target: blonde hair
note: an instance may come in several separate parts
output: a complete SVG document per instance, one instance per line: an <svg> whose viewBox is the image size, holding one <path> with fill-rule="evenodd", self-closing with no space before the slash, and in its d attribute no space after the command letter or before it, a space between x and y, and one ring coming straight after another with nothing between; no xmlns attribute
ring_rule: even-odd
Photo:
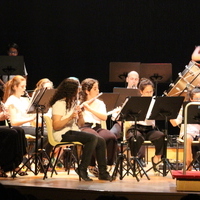
<svg viewBox="0 0 200 200"><path fill-rule="evenodd" d="M42 79L37 82L35 91L43 88L44 86L44 84L49 83L52 85L52 89L53 87L53 82L51 81L47 78L44 78Z"/></svg>
<svg viewBox="0 0 200 200"><path fill-rule="evenodd" d="M3 102L7 102L6 101L9 97L10 96L13 94L14 94L15 90L14 91L14 86L18 86L22 81L26 81L26 80L23 76L17 75L15 76L4 85L4 91Z"/></svg>

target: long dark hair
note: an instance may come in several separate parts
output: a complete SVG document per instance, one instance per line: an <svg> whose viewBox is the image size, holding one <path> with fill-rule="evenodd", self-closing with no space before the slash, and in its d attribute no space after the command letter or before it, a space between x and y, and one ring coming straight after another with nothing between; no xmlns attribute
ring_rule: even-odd
<svg viewBox="0 0 200 200"><path fill-rule="evenodd" d="M66 109L71 109L72 106L76 99L77 95L78 87L79 87L79 83L78 79L74 78L67 78L63 80L57 88L55 93L53 97L51 98L50 102L50 106L52 106L55 102L59 100L64 99L66 103Z"/></svg>

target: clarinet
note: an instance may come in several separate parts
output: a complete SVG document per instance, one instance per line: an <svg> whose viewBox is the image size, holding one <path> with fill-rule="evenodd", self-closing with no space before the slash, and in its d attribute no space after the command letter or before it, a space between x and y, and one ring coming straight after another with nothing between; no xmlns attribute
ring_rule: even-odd
<svg viewBox="0 0 200 200"><path fill-rule="evenodd" d="M30 101L31 99L31 98L26 90L25 92L24 90L24 94Z"/></svg>
<svg viewBox="0 0 200 200"><path fill-rule="evenodd" d="M0 102L0 106L4 114L6 111L5 106L3 102L1 100ZM9 128L13 128L11 124L10 119L6 119L5 121L6 121L9 127Z"/></svg>

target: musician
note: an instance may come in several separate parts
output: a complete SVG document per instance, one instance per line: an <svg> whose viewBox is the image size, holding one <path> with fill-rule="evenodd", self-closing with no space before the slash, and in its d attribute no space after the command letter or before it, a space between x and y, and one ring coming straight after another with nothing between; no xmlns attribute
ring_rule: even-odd
<svg viewBox="0 0 200 200"><path fill-rule="evenodd" d="M134 71L130 71L127 76L126 78L127 88L132 89L138 89L139 77L139 76L138 72ZM118 139L121 138L121 126L120 122L118 122L114 124L110 130L111 132L115 134ZM141 146L141 148L138 153L138 157L140 161L140 162L144 168L146 165L146 164L144 160L145 156L145 147L143 146ZM112 116L115 116L114 119L118 114L117 112L116 115L115 114Z"/></svg>
<svg viewBox="0 0 200 200"><path fill-rule="evenodd" d="M161 159L163 152L164 138L163 140L164 134L158 130L155 126L155 120L147 120L147 119L144 121L138 121L136 127L137 131L136 132L136 138L134 136L135 126L134 121L132 127L129 128L126 135L126 138L129 143L132 156L136 156L138 151L139 151L144 140L150 140L155 146L155 154L153 158L152 156L152 160L153 168L155 173L158 174L156 163L158 163ZM142 97L143 96L153 96L154 90L154 84L148 79L144 78L143 80L142 78L139 84L139 89ZM136 143L134 140L136 139Z"/></svg>
<svg viewBox="0 0 200 200"><path fill-rule="evenodd" d="M8 44L7 52L8 56L18 56L19 54L19 48L18 44L14 43L9 43L11 44ZM3 75L2 78L2 79L5 84L8 80L8 76L7 75ZM28 74L27 72L25 64L24 65L24 76L26 79ZM10 75L9 78L9 80L13 78L13 77L17 75Z"/></svg>
<svg viewBox="0 0 200 200"><path fill-rule="evenodd" d="M23 97L20 96L24 95L24 93L26 89L26 80L23 76L18 75L16 76L15 76L5 84L4 95L3 100L5 103L5 105L8 109L10 116L11 125L14 126L19 126L23 128L26 134L33 135L31 136L36 136L36 114L27 114L27 110L29 106L30 101ZM47 131L44 130L43 133L44 136L43 141L43 146L45 149L45 147L48 142L47 135ZM42 131L41 127L38 127L38 131L37 133L39 138L38 143L38 147L42 146L41 145L41 131ZM34 151L34 149L31 150Z"/></svg>
<svg viewBox="0 0 200 200"><path fill-rule="evenodd" d="M135 71L130 71L132 72L129 72L126 78L127 88L132 89L130 88L134 89L138 89L139 78L139 74ZM118 139L121 138L121 126L118 121L117 124L116 122L110 130L110 131L114 133ZM114 119L118 114L118 112L116 112L113 116ZM141 160L144 154L143 149L142 151Z"/></svg>
<svg viewBox="0 0 200 200"><path fill-rule="evenodd" d="M107 129L103 129L101 126L101 121L106 121L107 119L106 104L105 106L104 102L96 98L95 98L99 93L99 84L97 80L91 78L87 78L81 82L82 90L80 94L81 101L83 102L83 116L85 123L82 127L81 130L87 132L97 135L97 136L102 138L106 141L107 153L107 165L109 165L111 169L116 157L117 147L117 139L115 135ZM93 155L90 166L89 171L96 176L98 176L98 170L96 166L95 159ZM90 101L92 102L87 102Z"/></svg>
<svg viewBox="0 0 200 200"><path fill-rule="evenodd" d="M44 79L40 79L36 84L36 88L35 88L33 93L32 96L33 97L36 91L42 89L42 88L53 89L53 82L47 78L42 78ZM48 156L50 157L50 153L51 153L53 146L52 148L51 144L46 142L47 143L45 147L45 150ZM43 114L46 116L49 116L51 119L52 115L52 108L49 108L48 112ZM42 119L43 118L39 118L39 123L41 123ZM47 132L46 127L44 124L44 128L45 132Z"/></svg>
<svg viewBox="0 0 200 200"><path fill-rule="evenodd" d="M5 177L9 176L6 173L6 172L14 170L14 171L18 171L18 174L22 176L27 175L27 173L19 170L18 166L19 166L23 159L23 156L27 154L26 150L27 142L25 136L24 130L22 128L18 127L14 127L10 128L5 126L0 126L0 177ZM4 107L3 111L1 106L0 111L0 121L7 120L8 120L10 116L6 109Z"/></svg>
<svg viewBox="0 0 200 200"><path fill-rule="evenodd" d="M53 82L47 78L42 78L44 79L41 79L37 82L36 87L34 91L35 92L37 92L35 91L43 88L52 89L53 89Z"/></svg>
<svg viewBox="0 0 200 200"><path fill-rule="evenodd" d="M33 93L32 96L33 97L36 91L37 91L43 88L52 89L53 89L54 85L53 87L53 82L47 78L42 78L44 79L40 79L36 84L36 88L35 88ZM52 110L50 107L47 113L44 114L50 117L52 117Z"/></svg>
<svg viewBox="0 0 200 200"><path fill-rule="evenodd" d="M197 140L199 139L200 135L199 130L200 132L200 124L187 124L187 146L186 159L186 163L187 167L189 166L192 161L192 157L194 157L195 155L192 156L192 141ZM179 138L182 139L183 139L184 133L184 124L182 124L183 116L183 109L182 107L177 117L177 119L171 119L170 121L173 126L177 126L180 125L181 124L181 126ZM199 102L200 100L200 88L198 87L196 87L189 92L190 101L195 102ZM191 167L187 169L190 171L192 170L192 165Z"/></svg>
<svg viewBox="0 0 200 200"><path fill-rule="evenodd" d="M126 78L127 86L127 88L138 89L139 78L139 74L135 71L130 71L132 72L129 72Z"/></svg>
<svg viewBox="0 0 200 200"><path fill-rule="evenodd" d="M80 87L79 79L75 78L67 78L61 82L57 89L55 94L49 103L52 107L53 114L52 119L53 123L54 135L55 140L63 142L71 142L75 141L80 142L85 146L83 146L82 159L78 169L76 171L80 176L83 180L88 181L92 181L92 179L88 177L87 169L90 163L93 152L96 151L97 160L99 169L99 175L98 180L112 180L109 174L106 170L107 166L106 165L106 144L104 139L93 134L85 132L80 131L79 127L81 127L84 123L83 115L79 105L77 105L78 101L78 95Z"/></svg>
<svg viewBox="0 0 200 200"><path fill-rule="evenodd" d="M192 61L196 61L196 62L200 61L200 46L196 46L194 52L193 52L191 57Z"/></svg>

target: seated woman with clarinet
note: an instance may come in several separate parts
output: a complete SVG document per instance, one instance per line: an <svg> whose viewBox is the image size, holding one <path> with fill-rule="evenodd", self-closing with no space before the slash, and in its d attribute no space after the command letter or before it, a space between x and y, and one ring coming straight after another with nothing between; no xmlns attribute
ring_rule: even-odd
<svg viewBox="0 0 200 200"><path fill-rule="evenodd" d="M22 176L27 175L27 173L19 170L19 166L23 159L23 157L27 152L26 153L27 142L25 136L24 130L22 128L18 127L12 127L12 126L9 120L10 115L2 102L0 102L0 121L2 121L6 120L9 126L0 126L0 177L8 177L7 173L5 172L12 171L17 172L18 175Z"/></svg>
<svg viewBox="0 0 200 200"><path fill-rule="evenodd" d="M41 138L42 131L41 127L37 127L37 129L36 128L36 114L27 114L28 107L30 102L25 98L21 97L24 95L26 88L26 80L23 76L18 75L16 76L15 76L5 84L3 101L5 102L5 105L8 109L10 116L11 125L14 126L19 126L24 129L25 133L30 135L35 136L38 134L38 147L40 148L42 144L45 149L46 144L47 146L48 141L47 137L47 133L45 130L43 133L43 138ZM30 153L31 153L35 150L33 148ZM40 126L39 123L38 126ZM37 133L36 132L38 129Z"/></svg>

